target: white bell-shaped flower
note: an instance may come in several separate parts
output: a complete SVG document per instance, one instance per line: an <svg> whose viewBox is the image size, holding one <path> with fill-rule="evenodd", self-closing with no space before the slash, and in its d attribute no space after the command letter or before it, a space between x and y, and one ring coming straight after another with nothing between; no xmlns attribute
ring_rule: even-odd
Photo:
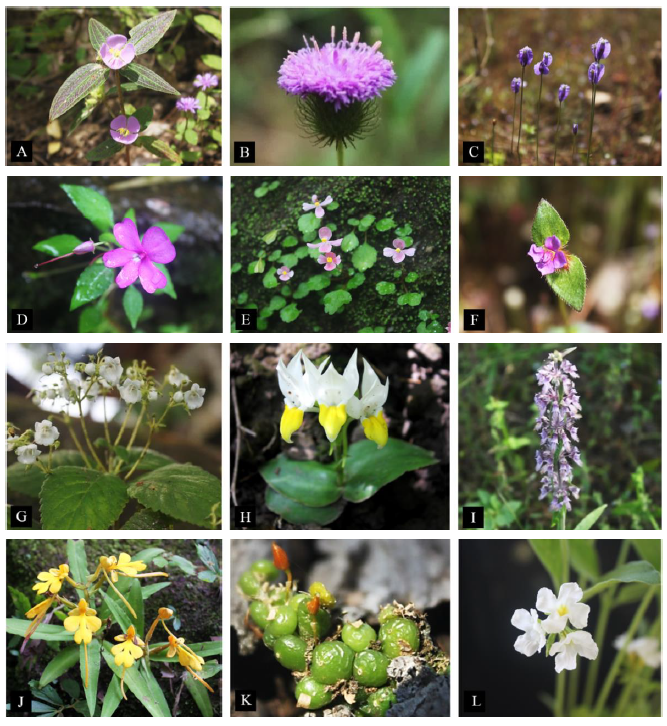
<svg viewBox="0 0 667 726"><path fill-rule="evenodd" d="M534 608L529 612L525 609L519 609L514 612L511 620L511 624L518 629L525 633L517 638L514 645L514 649L518 652L529 657L542 650L546 643L546 635L539 621L537 612Z"/></svg>
<svg viewBox="0 0 667 726"><path fill-rule="evenodd" d="M104 356L100 362L99 371L99 375L112 385L119 383L121 376L123 372L123 368L119 357L113 358L109 356Z"/></svg>
<svg viewBox="0 0 667 726"><path fill-rule="evenodd" d="M598 655L598 646L594 641L590 633L581 630L568 633L565 638L553 644L550 649L549 656L555 655L555 669L558 674L563 670L572 670L576 669L576 656L578 655L586 658L590 660L595 660Z"/></svg>
<svg viewBox="0 0 667 726"><path fill-rule="evenodd" d="M361 388L361 400L354 395L347 405L347 412L350 417L361 420L366 437L378 444L378 448L384 447L388 440L388 428L382 412L382 408L388 397L389 380L383 385L372 367L367 360L363 359L364 369Z"/></svg>
<svg viewBox="0 0 667 726"><path fill-rule="evenodd" d="M141 399L142 394L141 389L142 385L140 381L127 378L118 389L121 397L127 404L131 404L138 403Z"/></svg>
<svg viewBox="0 0 667 726"><path fill-rule="evenodd" d="M59 432L52 422L44 419L43 421L35 423L34 432L34 440L36 444L47 446L51 446L59 439Z"/></svg>
<svg viewBox="0 0 667 726"><path fill-rule="evenodd" d="M590 610L589 606L580 602L583 596L583 591L577 583L564 583L560 588L558 597L548 588L542 588L538 591L536 608L549 616L542 621L543 628L549 634L563 632L569 621L574 628L586 628Z"/></svg>
<svg viewBox="0 0 667 726"><path fill-rule="evenodd" d="M19 463L30 465L34 464L42 453L35 444L28 444L17 448L16 451Z"/></svg>
<svg viewBox="0 0 667 726"><path fill-rule="evenodd" d="M184 397L185 402L188 409L192 410L200 408L204 402L204 396L206 392L206 389L202 388L197 384L193 383L189 391L185 392Z"/></svg>

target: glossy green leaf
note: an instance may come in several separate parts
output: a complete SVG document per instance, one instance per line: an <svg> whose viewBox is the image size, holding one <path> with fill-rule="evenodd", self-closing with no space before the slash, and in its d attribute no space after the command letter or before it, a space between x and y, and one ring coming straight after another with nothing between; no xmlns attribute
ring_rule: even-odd
<svg viewBox="0 0 667 726"><path fill-rule="evenodd" d="M269 486L281 494L309 507L320 507L327 506L340 499L342 492L337 485L337 474L332 464L323 464L316 461L296 461L282 454L260 468L260 473Z"/></svg>
<svg viewBox="0 0 667 726"><path fill-rule="evenodd" d="M123 307L133 330L136 328L139 318L143 310L143 297L141 293L136 287L135 285L131 285L125 289L123 296Z"/></svg>
<svg viewBox="0 0 667 726"><path fill-rule="evenodd" d="M353 250L359 246L359 240L356 234L353 232L344 236L342 240L341 247L342 252L349 252Z"/></svg>
<svg viewBox="0 0 667 726"><path fill-rule="evenodd" d="M430 466L438 462L432 452L399 439L389 438L386 446L381 451L373 441L365 440L352 445L349 449L345 470L344 497L349 501L357 503L368 499L384 486L400 477L406 472Z"/></svg>
<svg viewBox="0 0 667 726"><path fill-rule="evenodd" d="M282 321L288 323L292 322L297 319L301 312L295 303L292 303L280 310L280 316Z"/></svg>
<svg viewBox="0 0 667 726"><path fill-rule="evenodd" d="M27 495L33 498L38 498L46 475L36 466L27 467L17 462L7 467L7 485L10 490ZM78 451L64 450L53 451L52 458L52 466L55 470L60 466L83 466L84 462Z"/></svg>
<svg viewBox="0 0 667 726"><path fill-rule="evenodd" d="M396 285L393 283L382 281L376 284L376 288L377 292L381 295L386 295L393 294L396 290Z"/></svg>
<svg viewBox="0 0 667 726"><path fill-rule="evenodd" d="M72 645L61 650L57 654L46 666L42 672L39 682L39 688L43 688L54 680L58 678L77 663L79 662L79 655L80 645Z"/></svg>
<svg viewBox="0 0 667 726"><path fill-rule="evenodd" d="M107 232L113 227L114 221L114 216L112 207L107 198L94 190L84 186L78 185L61 184L60 186L72 202L85 218L94 224L96 228L102 232Z"/></svg>
<svg viewBox="0 0 667 726"><path fill-rule="evenodd" d="M180 520L202 527L211 528L211 522L209 517L213 508L221 502L221 483L219 479L199 467L188 464L173 464L147 473L141 480L130 485L128 494L149 509L156 510Z"/></svg>
<svg viewBox="0 0 667 726"><path fill-rule="evenodd" d="M81 100L106 80L109 70L103 65L96 63L90 63L76 69L66 80L57 92L52 102L49 117L49 121L55 120L72 108Z"/></svg>
<svg viewBox="0 0 667 726"><path fill-rule="evenodd" d="M376 224L376 229L381 232L387 231L387 230L391 229L396 226L396 222L390 218L385 218L381 220Z"/></svg>
<svg viewBox="0 0 667 726"><path fill-rule="evenodd" d="M316 291L324 289L330 286L331 282L331 277L328 275L322 274L318 274L310 277L305 283L309 290Z"/></svg>
<svg viewBox="0 0 667 726"><path fill-rule="evenodd" d="M567 270L562 269L545 276L547 282L555 293L567 304L579 312L583 309L586 291L586 273L582 261L576 256L570 254L569 261L569 265Z"/></svg>
<svg viewBox="0 0 667 726"><path fill-rule="evenodd" d="M213 710L208 691L204 685L195 679L189 672L185 677L185 685L196 704L203 717L213 717Z"/></svg>
<svg viewBox="0 0 667 726"><path fill-rule="evenodd" d="M659 585L661 581L660 573L648 562L642 560L629 562L607 573L602 575L599 581L584 592L583 601L586 601L603 591L613 584L618 582L625 583L641 583L648 586Z"/></svg>
<svg viewBox="0 0 667 726"><path fill-rule="evenodd" d="M554 589L558 590L561 583L563 568L561 545L560 541L556 539L548 540L529 540L531 547L551 577L554 585Z"/></svg>
<svg viewBox="0 0 667 726"><path fill-rule="evenodd" d="M332 315L341 310L344 306L352 301L352 295L345 290L336 290L326 294L323 299L325 312Z"/></svg>
<svg viewBox="0 0 667 726"><path fill-rule="evenodd" d="M179 96L181 94L166 81L150 69L135 62L133 62L120 69L120 73L131 81L144 88L158 92Z"/></svg>
<svg viewBox="0 0 667 726"><path fill-rule="evenodd" d="M364 232L368 230L375 220L375 215L367 214L359 221L358 228L360 232Z"/></svg>
<svg viewBox="0 0 667 726"><path fill-rule="evenodd" d="M421 302L423 295L419 293L409 293L401 295L397 298L397 303L400 305L408 305L414 307L418 306Z"/></svg>
<svg viewBox="0 0 667 726"><path fill-rule="evenodd" d="M112 716L118 707L122 699L122 695L120 687L120 679L118 676L114 675L108 687L103 701L101 713L101 717L108 717Z"/></svg>
<svg viewBox="0 0 667 726"><path fill-rule="evenodd" d="M539 247L543 246L546 239L551 236L557 236L561 242L561 246L564 247L569 243L570 235L568 228L554 207L543 198L538 205L531 231L532 239L535 245Z"/></svg>
<svg viewBox="0 0 667 726"><path fill-rule="evenodd" d="M129 499L125 483L116 476L95 470L71 466L64 466L57 469L45 479L42 489L40 511L44 530L105 530L111 527L120 515Z"/></svg>
<svg viewBox="0 0 667 726"><path fill-rule="evenodd" d="M115 592L110 587L106 592L102 592L104 609L100 609L98 614L106 617L111 616L125 633L132 624L133 618L126 606L122 603Z"/></svg>
<svg viewBox="0 0 667 726"><path fill-rule="evenodd" d="M139 136L135 144L144 148L156 156L167 160L179 165L182 164L181 156L165 142L152 136Z"/></svg>
<svg viewBox="0 0 667 726"><path fill-rule="evenodd" d="M72 641L73 635L65 630L63 626L47 624L38 626L31 638L33 640L58 641ZM28 629L33 624L31 620L12 618L6 620L6 629L8 634L24 637Z"/></svg>
<svg viewBox="0 0 667 726"><path fill-rule="evenodd" d="M87 557L84 540L78 540L68 539L66 549L67 559L70 570L70 576L78 583L82 584L86 582L88 575L88 566Z"/></svg>
<svg viewBox="0 0 667 726"><path fill-rule="evenodd" d="M177 299L177 294L174 287L169 271L166 265L161 263L153 263L165 276L167 280L167 285L163 288L156 290L155 294L165 294L173 299Z"/></svg>
<svg viewBox="0 0 667 726"><path fill-rule="evenodd" d="M367 243L365 243L356 249L352 256L352 263L358 271L362 272L368 269L374 265L377 259L377 251L372 246Z"/></svg>
<svg viewBox="0 0 667 726"><path fill-rule="evenodd" d="M94 18L89 19L88 29L89 37L91 44L96 51L99 51L102 45L106 40L109 37L115 33Z"/></svg>
<svg viewBox="0 0 667 726"><path fill-rule="evenodd" d="M154 594L165 588L170 587L172 583L168 582L159 582L150 585L146 585L141 587L141 594L144 601Z"/></svg>
<svg viewBox="0 0 667 726"><path fill-rule="evenodd" d="M604 504L591 512L587 515L575 526L574 530L588 530L592 528L595 524L608 505Z"/></svg>
<svg viewBox="0 0 667 726"><path fill-rule="evenodd" d="M194 16L193 21L218 40L222 40L222 25L219 19L212 15L202 15L204 14Z"/></svg>
<svg viewBox="0 0 667 726"><path fill-rule="evenodd" d="M79 653L81 677L81 681L84 686L89 715L94 717L97 700L97 688L99 677L101 661L101 648L99 640L94 639L87 645L88 675L88 686L85 685L86 668L85 651L83 647L77 646Z"/></svg>
<svg viewBox="0 0 667 726"><path fill-rule="evenodd" d="M299 217L297 225L299 230L303 233L306 234L310 232L313 232L318 229L320 225L320 221L313 212L307 212Z"/></svg>
<svg viewBox="0 0 667 726"><path fill-rule="evenodd" d="M145 53L156 45L168 30L172 23L177 12L176 10L161 13L141 22L129 31L130 39L135 49L137 56Z"/></svg>
<svg viewBox="0 0 667 726"><path fill-rule="evenodd" d="M343 511L344 503L342 499L327 507L308 507L280 494L271 488L267 487L265 498L267 508L290 523L298 525L311 524L316 524L320 526L325 526L336 520Z"/></svg>
<svg viewBox="0 0 667 726"><path fill-rule="evenodd" d="M86 153L86 159L91 162L100 161L111 157L122 151L125 147L120 143L109 137Z"/></svg>
<svg viewBox="0 0 667 726"><path fill-rule="evenodd" d="M633 539L632 544L634 548L639 554L642 559L651 563L656 570L661 571L661 543L660 539Z"/></svg>
<svg viewBox="0 0 667 726"><path fill-rule="evenodd" d="M61 234L41 241L33 245L33 249L50 255L55 257L70 253L83 242L76 237L68 234Z"/></svg>
<svg viewBox="0 0 667 726"><path fill-rule="evenodd" d="M599 564L595 540L575 539L569 539L569 545L570 561L575 570L590 580L595 581L599 576Z"/></svg>

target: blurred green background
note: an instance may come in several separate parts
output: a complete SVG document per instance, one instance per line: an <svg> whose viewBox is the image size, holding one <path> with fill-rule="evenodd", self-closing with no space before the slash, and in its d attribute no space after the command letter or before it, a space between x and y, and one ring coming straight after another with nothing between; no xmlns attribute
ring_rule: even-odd
<svg viewBox="0 0 667 726"><path fill-rule="evenodd" d="M588 281L584 308L580 314L569 308L570 332L660 332L662 312L662 185L660 177L461 177L460 190L460 309L486 309L486 332L565 332L557 298L528 255L531 244L531 225L540 201L543 197L554 206L570 231L569 253L579 256L586 269Z"/></svg>
<svg viewBox="0 0 667 726"><path fill-rule="evenodd" d="M371 45L378 40L382 41L381 51L393 64L399 80L379 99L381 122L375 133L346 151L345 165L449 165L449 12L447 8L427 9L390 8L307 8L269 9L231 8L231 140L256 140L256 163L278 165L334 165L337 157L333 148L318 148L305 138L295 123L296 97L287 95L277 84L279 69L289 50L296 52L304 46L303 36L314 37L321 45L331 39L331 26L336 26L338 40L345 25L350 35L361 31L361 40Z"/></svg>
<svg viewBox="0 0 667 726"><path fill-rule="evenodd" d="M574 467L573 483L582 489L568 518L568 530L597 507L608 504L594 529L653 529L661 520L661 352L659 344L607 343L581 344L567 356L581 377L575 380L582 408L578 429L583 467ZM533 398L540 389L534 375L553 350L565 351L571 345L566 342L556 341L549 343L519 344L464 344L459 346L459 505L485 507L485 529L550 529L549 498L539 501L540 479L535 470L535 454L540 440L534 426L537 409Z"/></svg>

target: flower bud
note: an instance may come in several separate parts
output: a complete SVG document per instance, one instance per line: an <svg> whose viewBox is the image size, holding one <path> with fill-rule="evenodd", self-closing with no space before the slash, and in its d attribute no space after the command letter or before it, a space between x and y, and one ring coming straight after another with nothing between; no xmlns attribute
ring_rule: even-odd
<svg viewBox="0 0 667 726"><path fill-rule="evenodd" d="M182 402L183 400L183 392L181 391L176 391L173 396L173 400L178 403Z"/></svg>
<svg viewBox="0 0 667 726"><path fill-rule="evenodd" d="M285 570L289 569L290 565L288 557L284 549L282 548L274 542L272 542L272 549L274 566L280 570L286 571Z"/></svg>
<svg viewBox="0 0 667 726"><path fill-rule="evenodd" d="M46 363L42 365L42 371L45 375L49 375L53 373L54 371L53 367L50 363Z"/></svg>
<svg viewBox="0 0 667 726"><path fill-rule="evenodd" d="M95 248L95 244L91 240L84 242L73 249L73 253L78 255L90 253L94 252Z"/></svg>
<svg viewBox="0 0 667 726"><path fill-rule="evenodd" d="M159 618L164 620L168 619L172 617L174 613L171 609L165 607L161 607L158 611L158 616Z"/></svg>

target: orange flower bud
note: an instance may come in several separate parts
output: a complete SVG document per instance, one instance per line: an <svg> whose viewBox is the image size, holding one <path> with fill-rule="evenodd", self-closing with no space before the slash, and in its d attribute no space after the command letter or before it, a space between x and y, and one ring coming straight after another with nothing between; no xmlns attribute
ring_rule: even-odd
<svg viewBox="0 0 667 726"><path fill-rule="evenodd" d="M272 549L274 566L280 570L284 571L289 569L290 565L288 557L284 549L282 548L274 542L272 542Z"/></svg>
<svg viewBox="0 0 667 726"><path fill-rule="evenodd" d="M320 608L320 598L317 594L312 600L307 603L307 608L311 615L316 615Z"/></svg>

